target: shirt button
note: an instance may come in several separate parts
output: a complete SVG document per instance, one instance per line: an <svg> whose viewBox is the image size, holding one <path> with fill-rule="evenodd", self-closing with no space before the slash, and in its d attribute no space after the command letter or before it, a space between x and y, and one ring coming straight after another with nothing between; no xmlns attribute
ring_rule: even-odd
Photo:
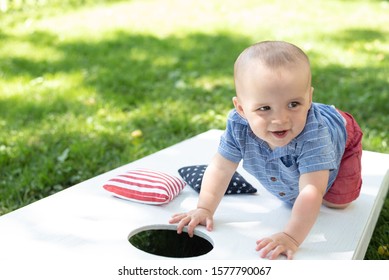
<svg viewBox="0 0 389 280"><path fill-rule="evenodd" d="M270 177L270 180L273 182L277 181L277 178L275 177Z"/></svg>
<svg viewBox="0 0 389 280"><path fill-rule="evenodd" d="M285 193L283 192L279 192L279 194L281 197L285 196Z"/></svg>

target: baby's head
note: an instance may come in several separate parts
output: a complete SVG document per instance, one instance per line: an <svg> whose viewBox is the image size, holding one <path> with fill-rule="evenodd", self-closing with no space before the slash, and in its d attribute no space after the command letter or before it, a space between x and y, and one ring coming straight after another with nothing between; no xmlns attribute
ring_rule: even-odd
<svg viewBox="0 0 389 280"><path fill-rule="evenodd" d="M244 50L237 59L234 66L234 78L237 96L232 100L239 114L247 120L254 133L269 144L271 148L285 145L300 133L305 126L307 114L311 105L313 89L311 85L311 75L309 59L301 49L290 43L279 41L265 41L253 45Z"/></svg>
<svg viewBox="0 0 389 280"><path fill-rule="evenodd" d="M290 43L282 41L264 41L255 44L249 47L242 52L237 59L234 66L234 71L235 83L239 85L240 80L242 79L242 75L246 76L252 72L253 68L266 68L275 72L278 70L283 70L296 71L304 75L307 80L307 85L310 86L311 80L311 75L309 58L307 56L300 48ZM237 88L237 94L239 95L239 91Z"/></svg>

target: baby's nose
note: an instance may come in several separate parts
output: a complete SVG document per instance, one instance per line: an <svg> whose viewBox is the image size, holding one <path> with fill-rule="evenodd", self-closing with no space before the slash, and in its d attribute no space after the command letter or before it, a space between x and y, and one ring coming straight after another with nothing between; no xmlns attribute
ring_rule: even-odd
<svg viewBox="0 0 389 280"><path fill-rule="evenodd" d="M276 114L275 115L272 122L274 123L272 124L277 124L282 125L288 123L289 117L287 113L285 112L280 112Z"/></svg>

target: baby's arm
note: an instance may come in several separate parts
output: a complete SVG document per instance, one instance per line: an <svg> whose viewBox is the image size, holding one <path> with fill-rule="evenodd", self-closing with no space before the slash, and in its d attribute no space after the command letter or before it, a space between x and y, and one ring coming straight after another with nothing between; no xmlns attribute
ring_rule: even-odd
<svg viewBox="0 0 389 280"><path fill-rule="evenodd" d="M192 237L195 227L199 224L205 225L207 229L211 231L213 228L213 216L224 194L233 175L237 168L238 164L228 160L219 154L216 154L205 171L201 187L197 208L186 213L175 214L169 222L172 223L178 223L176 232L181 233L186 224L188 227L188 234Z"/></svg>
<svg viewBox="0 0 389 280"><path fill-rule="evenodd" d="M285 227L283 232L275 234L269 237L261 239L257 241L257 251L261 250L261 257L266 257L272 250L272 254L268 257L271 259L277 258L279 254L285 254L290 259L292 258L294 253L306 237L314 224L319 213L325 191L327 186L329 175L329 170L324 170L322 171L312 172L301 175L299 182L300 186L300 192L293 207L290 219Z"/></svg>

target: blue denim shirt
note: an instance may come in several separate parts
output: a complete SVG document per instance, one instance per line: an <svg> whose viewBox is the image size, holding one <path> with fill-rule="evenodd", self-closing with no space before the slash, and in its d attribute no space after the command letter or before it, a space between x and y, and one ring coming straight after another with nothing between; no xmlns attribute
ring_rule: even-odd
<svg viewBox="0 0 389 280"><path fill-rule="evenodd" d="M308 113L305 127L300 134L285 146L271 150L266 142L254 135L247 122L234 109L229 113L226 130L221 138L218 152L227 159L237 163L243 160L243 168L257 179L271 193L288 204L293 204L299 193L299 179L301 174L322 170L330 170L327 191L332 185L337 175L341 159L344 152L347 135L344 119L333 106L317 103L313 103Z"/></svg>

